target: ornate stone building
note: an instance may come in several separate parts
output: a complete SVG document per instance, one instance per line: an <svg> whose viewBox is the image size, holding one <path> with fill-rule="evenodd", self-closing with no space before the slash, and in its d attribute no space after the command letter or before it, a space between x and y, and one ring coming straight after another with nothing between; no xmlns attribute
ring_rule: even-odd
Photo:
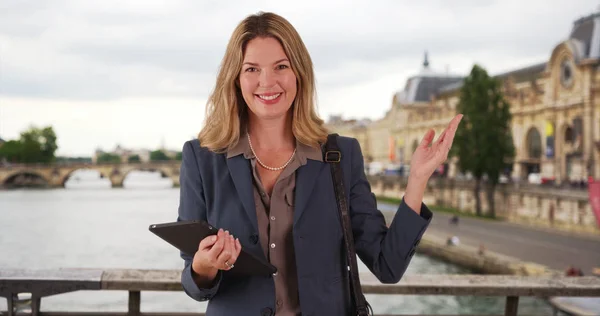
<svg viewBox="0 0 600 316"><path fill-rule="evenodd" d="M541 177L554 179L558 182L585 180L589 175L600 180L600 12L574 21L569 37L556 46L549 54L549 59L545 62L497 75L504 86L505 97L511 105L512 119L511 123L516 155L512 165L512 178L526 179L529 173L540 173ZM436 73L430 69L426 55L421 73L408 79L404 89L393 96L391 107L382 119L370 123L346 122L338 120L329 124L330 129L341 134L358 138L363 149L364 155L374 161L400 163L409 163L412 153L422 137L429 128L433 128L438 136L455 114L463 78ZM450 163L450 177L454 174L454 163Z"/></svg>

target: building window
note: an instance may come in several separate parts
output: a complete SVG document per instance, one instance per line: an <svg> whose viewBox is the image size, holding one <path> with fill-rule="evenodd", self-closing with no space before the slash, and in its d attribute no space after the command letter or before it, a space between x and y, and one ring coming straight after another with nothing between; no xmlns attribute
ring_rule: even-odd
<svg viewBox="0 0 600 316"><path fill-rule="evenodd" d="M527 136L527 141L526 141L529 158L533 158L537 159L541 158L542 150L541 142L541 138L540 134L536 128L532 128L528 131Z"/></svg>

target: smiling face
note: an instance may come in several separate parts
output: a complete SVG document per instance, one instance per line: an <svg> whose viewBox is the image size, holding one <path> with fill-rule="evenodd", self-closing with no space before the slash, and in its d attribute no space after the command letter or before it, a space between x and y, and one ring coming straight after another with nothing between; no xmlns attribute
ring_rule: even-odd
<svg viewBox="0 0 600 316"><path fill-rule="evenodd" d="M290 107L294 101L297 92L296 77L291 68L291 64L282 47L278 40L271 37L260 37L250 40L246 46L241 72L239 76L239 82L243 97L250 110L249 115L257 119L268 120L285 119L287 115L291 115Z"/></svg>

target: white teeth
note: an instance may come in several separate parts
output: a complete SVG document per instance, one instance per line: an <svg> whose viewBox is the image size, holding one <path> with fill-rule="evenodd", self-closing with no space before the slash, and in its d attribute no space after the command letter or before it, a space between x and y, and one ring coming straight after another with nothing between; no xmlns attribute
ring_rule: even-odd
<svg viewBox="0 0 600 316"><path fill-rule="evenodd" d="M266 100L273 100L280 96L281 93L279 93L277 94L268 96L262 95L258 95L261 99Z"/></svg>

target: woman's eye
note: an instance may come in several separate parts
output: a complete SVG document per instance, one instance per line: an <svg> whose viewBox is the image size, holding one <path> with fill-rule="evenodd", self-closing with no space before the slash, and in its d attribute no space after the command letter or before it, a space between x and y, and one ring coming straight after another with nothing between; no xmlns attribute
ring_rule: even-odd
<svg viewBox="0 0 600 316"><path fill-rule="evenodd" d="M253 67L250 67L246 69L246 72L253 72L257 71L257 68Z"/></svg>
<svg viewBox="0 0 600 316"><path fill-rule="evenodd" d="M283 64L279 65L278 64L277 69L285 69L289 68L287 65Z"/></svg>

